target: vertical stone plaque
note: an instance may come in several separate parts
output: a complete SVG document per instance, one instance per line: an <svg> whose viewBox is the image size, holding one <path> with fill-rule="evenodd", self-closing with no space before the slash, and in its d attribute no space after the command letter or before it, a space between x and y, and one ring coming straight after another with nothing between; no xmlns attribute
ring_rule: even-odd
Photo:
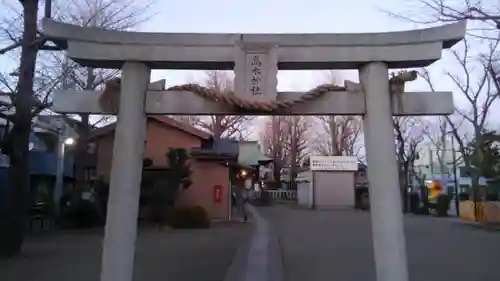
<svg viewBox="0 0 500 281"><path fill-rule="evenodd" d="M240 42L236 45L235 66L235 95L245 99L263 101L275 101L277 96L277 61L276 46L273 44L258 44L246 42Z"/></svg>

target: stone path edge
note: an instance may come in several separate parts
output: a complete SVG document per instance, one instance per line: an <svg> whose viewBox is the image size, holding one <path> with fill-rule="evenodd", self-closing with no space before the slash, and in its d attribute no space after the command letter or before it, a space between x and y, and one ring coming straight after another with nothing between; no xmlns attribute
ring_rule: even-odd
<svg viewBox="0 0 500 281"><path fill-rule="evenodd" d="M285 281L283 266L283 261L281 253L281 249L278 236L272 228L267 220L261 216L254 206L248 206L248 210L251 215L251 219L253 227L251 235L246 240L239 248L235 257L230 265L223 281Z"/></svg>

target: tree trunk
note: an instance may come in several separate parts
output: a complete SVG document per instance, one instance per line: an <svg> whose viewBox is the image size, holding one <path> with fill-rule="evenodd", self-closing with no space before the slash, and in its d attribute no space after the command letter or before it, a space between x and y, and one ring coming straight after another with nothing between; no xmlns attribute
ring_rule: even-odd
<svg viewBox="0 0 500 281"><path fill-rule="evenodd" d="M214 138L218 139L222 138L222 134L224 133L224 129L222 125L223 117L221 116L216 116L213 118L212 129L212 133L214 137Z"/></svg>
<svg viewBox="0 0 500 281"><path fill-rule="evenodd" d="M408 212L409 207L408 200L409 196L408 191L408 177L409 165L405 163L402 168L401 170L400 181L401 187L402 205L403 211L404 213Z"/></svg>
<svg viewBox="0 0 500 281"><path fill-rule="evenodd" d="M0 218L0 257L8 257L16 255L20 253L24 237L28 214L30 182L29 167L29 137L31 129L31 110L33 99L33 90L34 76L38 47L35 43L37 32L37 24L38 0L25 0L21 2L23 6L24 19L23 36L21 46L21 54L18 85L18 92L14 100L15 112L12 132L12 141L6 151L10 157L11 165L8 172L9 184L7 189L6 200Z"/></svg>
<svg viewBox="0 0 500 281"><path fill-rule="evenodd" d="M291 146L291 152L290 158L291 156L290 163L290 174L289 172L290 180L290 184L292 189L296 189L296 183L297 163L297 138L295 130L294 130L292 135ZM292 125L295 126L295 124Z"/></svg>
<svg viewBox="0 0 500 281"><path fill-rule="evenodd" d="M280 188L281 186L281 170L283 165L282 164L281 160L277 158L275 158L273 168L273 173L275 188Z"/></svg>
<svg viewBox="0 0 500 281"><path fill-rule="evenodd" d="M474 171L468 170L472 172L470 172L471 181L471 185L470 198L472 199L474 206L474 216L476 221L478 221L477 203L481 202L480 201L480 195L479 178L477 175L476 171Z"/></svg>
<svg viewBox="0 0 500 281"><path fill-rule="evenodd" d="M89 132L89 114L80 114L81 122L78 126L78 131L79 137L76 146L75 160L74 164L75 172L74 170L75 183L75 187L73 197L75 200L79 200L85 188L86 183L85 174L85 166L87 162L87 143Z"/></svg>
<svg viewBox="0 0 500 281"><path fill-rule="evenodd" d="M281 187L281 170L283 166L282 159L282 152L283 154L281 139L281 134L278 140L278 132L281 128L281 124L278 124L278 120L276 116L272 116L272 138L273 154L274 162L273 167L274 187L277 188Z"/></svg>
<svg viewBox="0 0 500 281"><path fill-rule="evenodd" d="M331 150L332 156L338 156L340 155L339 150L338 140L337 131L337 126L335 118L335 116L328 116L329 120L329 123L328 123L330 131L331 145Z"/></svg>

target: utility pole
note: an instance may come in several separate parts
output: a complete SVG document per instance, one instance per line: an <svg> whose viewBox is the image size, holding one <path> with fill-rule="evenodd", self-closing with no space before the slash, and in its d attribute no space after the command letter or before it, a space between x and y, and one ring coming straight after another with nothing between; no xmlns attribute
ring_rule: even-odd
<svg viewBox="0 0 500 281"><path fill-rule="evenodd" d="M280 178L277 172L277 161L279 161L282 159L276 159L281 156L279 156L277 149L278 148L276 144L277 138L277 131L276 133L277 128L277 124L276 116L272 116L272 141L271 145L273 150L273 155L274 159L273 164L273 168L274 188L278 188L280 186L279 181L280 183Z"/></svg>
<svg viewBox="0 0 500 281"><path fill-rule="evenodd" d="M451 139L452 153L453 168L454 182L455 201L455 205L457 217L459 217L460 213L459 208L460 203L459 194L458 182L457 173L457 162L454 137L453 135Z"/></svg>
<svg viewBox="0 0 500 281"><path fill-rule="evenodd" d="M51 18L52 4L52 0L45 0L44 11L44 16L45 18L49 18L49 19Z"/></svg>
<svg viewBox="0 0 500 281"><path fill-rule="evenodd" d="M60 204L60 200L62 196L64 188L64 177L65 155L65 149L66 127L63 120L60 116L57 121L57 157L56 174L56 178L53 191L53 201L57 216L61 215ZM65 54L64 61L62 65L62 90L68 90L68 78L67 80L68 63L69 63L67 54Z"/></svg>
<svg viewBox="0 0 500 281"><path fill-rule="evenodd" d="M433 178L434 178L434 168L433 161L434 163L433 154L432 147L430 146L428 146L429 160L430 164L429 162L430 170L430 177Z"/></svg>
<svg viewBox="0 0 500 281"><path fill-rule="evenodd" d="M295 176L297 167L297 153L298 151L296 150L297 146L297 141L296 128L297 124L299 121L297 116L293 116L291 120L291 149L290 154L291 152L290 171L289 173L290 177L290 184L289 188L292 187L290 188L296 189L296 185Z"/></svg>

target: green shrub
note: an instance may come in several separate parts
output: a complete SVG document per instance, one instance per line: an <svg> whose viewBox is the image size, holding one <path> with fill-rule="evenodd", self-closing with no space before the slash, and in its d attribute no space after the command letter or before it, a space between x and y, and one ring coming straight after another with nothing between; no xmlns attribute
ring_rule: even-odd
<svg viewBox="0 0 500 281"><path fill-rule="evenodd" d="M251 201L252 204L258 206L268 206L272 205L273 201L272 197L271 197L269 192L265 190L262 190L260 193L259 197L256 198Z"/></svg>
<svg viewBox="0 0 500 281"><path fill-rule="evenodd" d="M95 195L95 205L96 203L102 220L105 220L107 212L107 206L109 195L109 184L103 181L99 180L95 183L94 193Z"/></svg>
<svg viewBox="0 0 500 281"><path fill-rule="evenodd" d="M486 194L486 201L499 201L499 195L495 193L490 193Z"/></svg>
<svg viewBox="0 0 500 281"><path fill-rule="evenodd" d="M447 216L448 214L449 205L451 200L451 197L445 194L442 194L438 196L437 201L436 211L439 217L440 216Z"/></svg>
<svg viewBox="0 0 500 281"><path fill-rule="evenodd" d="M184 229L201 228L210 228L210 222L207 211L203 207L199 206L184 206L175 208L170 215L168 225L174 228Z"/></svg>
<svg viewBox="0 0 500 281"><path fill-rule="evenodd" d="M67 220L70 222L71 226L78 228L82 228L95 227L101 225L102 221L96 204L90 201L86 200L81 200L77 202L70 205L67 210L66 213Z"/></svg>
<svg viewBox="0 0 500 281"><path fill-rule="evenodd" d="M459 195L459 200L461 201L465 201L470 200L470 197L468 193L462 192Z"/></svg>
<svg viewBox="0 0 500 281"><path fill-rule="evenodd" d="M410 204L410 212L416 214L418 214L420 210L420 197L419 193L415 192L413 192L409 194Z"/></svg>

